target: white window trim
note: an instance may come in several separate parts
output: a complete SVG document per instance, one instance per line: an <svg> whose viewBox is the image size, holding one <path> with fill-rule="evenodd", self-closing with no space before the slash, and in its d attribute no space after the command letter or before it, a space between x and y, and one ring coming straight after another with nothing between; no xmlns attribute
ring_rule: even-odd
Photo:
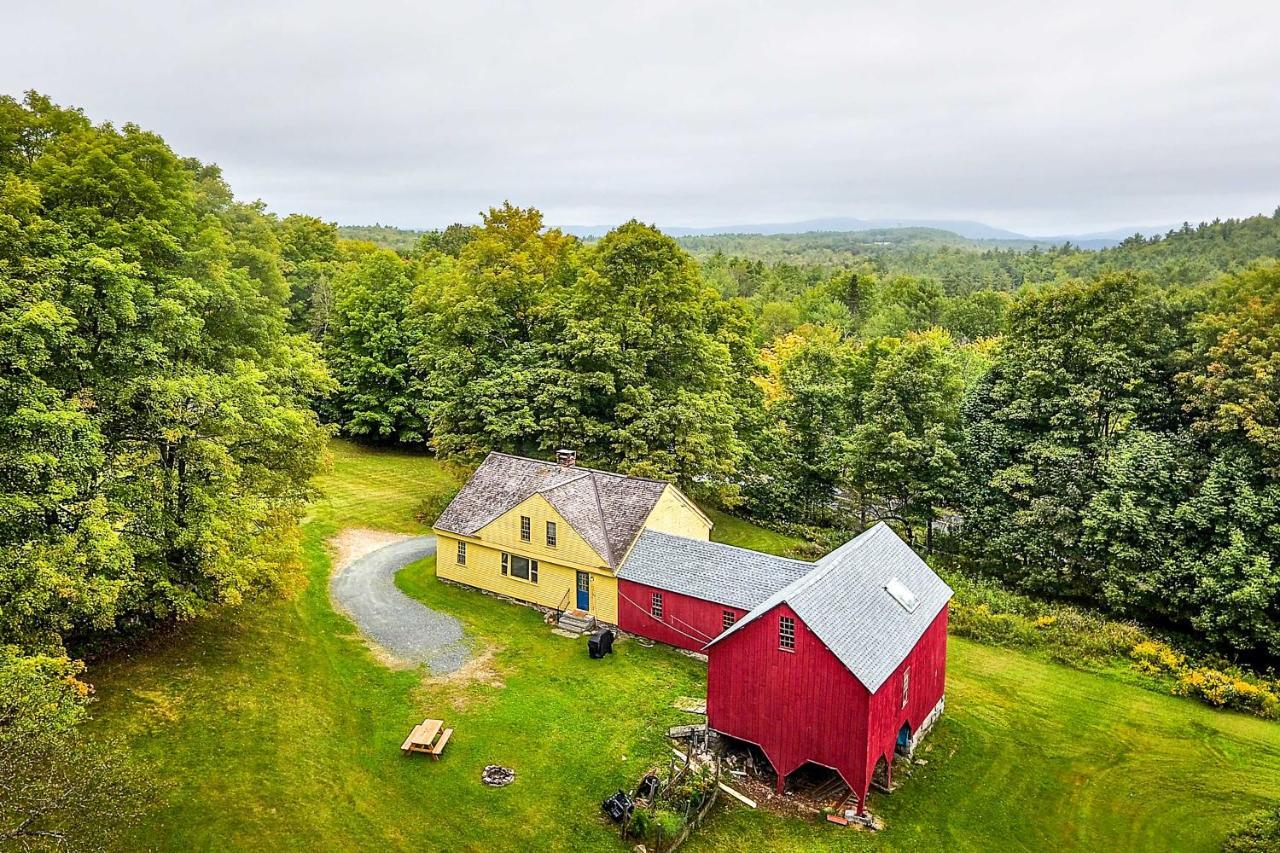
<svg viewBox="0 0 1280 853"><path fill-rule="evenodd" d="M536 559L517 554L511 554L503 551L501 561L503 575L513 580L538 586L539 565ZM529 578L524 578L514 574L511 563L513 557L527 560L529 564Z"/></svg>
<svg viewBox="0 0 1280 853"><path fill-rule="evenodd" d="M779 617L778 629L779 633L779 650L789 652L795 652L796 648L796 619L785 615ZM790 645L787 645L785 641L788 635L784 628L789 626L790 630Z"/></svg>

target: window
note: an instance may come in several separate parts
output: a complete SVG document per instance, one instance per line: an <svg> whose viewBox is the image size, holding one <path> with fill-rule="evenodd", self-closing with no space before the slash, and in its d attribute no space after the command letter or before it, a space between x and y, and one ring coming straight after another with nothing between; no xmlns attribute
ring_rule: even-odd
<svg viewBox="0 0 1280 853"><path fill-rule="evenodd" d="M736 620L736 616L732 610L724 610L722 613L722 630L727 630L735 624Z"/></svg>
<svg viewBox="0 0 1280 853"><path fill-rule="evenodd" d="M502 574L537 583L538 579L538 562L522 556L502 553Z"/></svg>
<svg viewBox="0 0 1280 853"><path fill-rule="evenodd" d="M466 549L466 542L462 541L457 541L457 548L456 559L457 565L464 566L466 565L466 558L467 554Z"/></svg>
<svg viewBox="0 0 1280 853"><path fill-rule="evenodd" d="M910 667L906 667L903 672L902 689L901 706L905 709L908 703L909 695Z"/></svg>
<svg viewBox="0 0 1280 853"><path fill-rule="evenodd" d="M531 519L527 516L521 516L520 521L520 537L522 541L531 541Z"/></svg>
<svg viewBox="0 0 1280 853"><path fill-rule="evenodd" d="M786 616L781 616L779 623L779 641L781 649L790 650L795 650L795 623L793 618Z"/></svg>
<svg viewBox="0 0 1280 853"><path fill-rule="evenodd" d="M651 614L656 618L661 619L663 615L663 597L661 593L654 592L651 596Z"/></svg>
<svg viewBox="0 0 1280 853"><path fill-rule="evenodd" d="M557 526L555 522L551 521L546 521L546 544L550 547L555 547L557 544Z"/></svg>

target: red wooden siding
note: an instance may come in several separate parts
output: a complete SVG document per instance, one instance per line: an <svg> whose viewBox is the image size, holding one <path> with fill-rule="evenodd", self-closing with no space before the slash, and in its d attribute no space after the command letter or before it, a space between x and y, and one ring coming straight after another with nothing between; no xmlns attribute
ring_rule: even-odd
<svg viewBox="0 0 1280 853"><path fill-rule="evenodd" d="M618 579L618 625L622 630L684 649L701 652L706 644L723 631L723 611L732 610L738 619L747 611L629 581ZM661 621L651 615L650 605L652 593L661 593L663 597L663 613Z"/></svg>
<svg viewBox="0 0 1280 853"><path fill-rule="evenodd" d="M769 611L710 650L707 701L708 723L712 729L759 745L782 780L808 760L837 770L856 793L863 791L866 759L867 690L784 603ZM779 617L783 615L796 619L795 652L779 649Z"/></svg>
<svg viewBox="0 0 1280 853"><path fill-rule="evenodd" d="M944 694L947 614L945 607L904 661L873 696L784 603L710 649L707 706L710 728L760 746L779 775L779 787L787 776L808 760L837 770L853 790L863 808L877 759L883 754L891 761L897 734L905 720L914 734ZM796 618L796 649L792 652L779 649L779 616ZM911 667L907 708L902 708L902 672Z"/></svg>
<svg viewBox="0 0 1280 853"><path fill-rule="evenodd" d="M948 608L944 607L921 637L910 654L872 697L869 706L868 743L866 772L868 781L879 758L883 755L891 766L898 733L904 722L909 724L911 732L915 734L945 693L945 678ZM910 672L907 708L903 709L901 701L903 673L909 666Z"/></svg>

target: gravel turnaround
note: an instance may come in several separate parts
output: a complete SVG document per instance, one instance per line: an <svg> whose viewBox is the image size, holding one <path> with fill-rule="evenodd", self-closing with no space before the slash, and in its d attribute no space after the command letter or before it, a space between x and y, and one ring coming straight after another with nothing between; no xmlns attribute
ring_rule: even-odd
<svg viewBox="0 0 1280 853"><path fill-rule="evenodd" d="M462 626L454 617L434 611L399 591L394 582L395 574L406 565L436 553L435 537L418 537L386 546L351 562L332 577L330 587L333 600L356 624L364 634L394 657L413 663L426 663L434 674L444 674L459 669L470 654L463 642Z"/></svg>

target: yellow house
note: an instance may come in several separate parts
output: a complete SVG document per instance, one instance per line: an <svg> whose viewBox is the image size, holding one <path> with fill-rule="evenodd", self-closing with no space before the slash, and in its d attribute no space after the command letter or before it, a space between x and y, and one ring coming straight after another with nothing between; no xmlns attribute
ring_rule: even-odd
<svg viewBox="0 0 1280 853"><path fill-rule="evenodd" d="M561 450L555 463L491 452L433 525L437 540L437 576L538 605L616 625L618 619L617 572L642 530L648 529L706 541L714 524L675 486L661 481L625 476L576 466L575 453Z"/></svg>

